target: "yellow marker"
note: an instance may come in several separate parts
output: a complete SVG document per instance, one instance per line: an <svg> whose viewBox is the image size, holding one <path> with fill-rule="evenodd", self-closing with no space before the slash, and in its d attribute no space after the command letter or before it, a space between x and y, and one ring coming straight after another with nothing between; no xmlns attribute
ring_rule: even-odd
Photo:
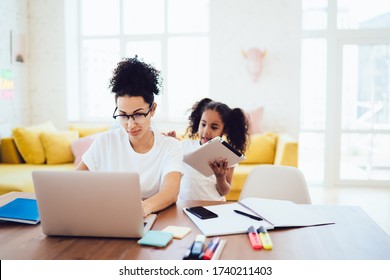
<svg viewBox="0 0 390 280"><path fill-rule="evenodd" d="M258 233L260 238L263 245L263 248L267 250L272 250L273 246L271 239L266 229L262 226L260 226L257 230Z"/></svg>

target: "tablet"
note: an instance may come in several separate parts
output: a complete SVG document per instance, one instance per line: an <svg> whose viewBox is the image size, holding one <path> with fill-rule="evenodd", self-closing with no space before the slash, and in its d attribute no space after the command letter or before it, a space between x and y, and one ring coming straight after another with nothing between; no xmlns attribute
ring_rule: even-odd
<svg viewBox="0 0 390 280"><path fill-rule="evenodd" d="M196 150L192 152L188 153L184 155L184 162L186 163L201 173L206 176L210 176L214 174L214 173L208 163L210 161L218 160L219 158L228 159L228 167L230 167L245 159L245 156L233 148L233 147L220 137L215 137L206 143L202 145Z"/></svg>

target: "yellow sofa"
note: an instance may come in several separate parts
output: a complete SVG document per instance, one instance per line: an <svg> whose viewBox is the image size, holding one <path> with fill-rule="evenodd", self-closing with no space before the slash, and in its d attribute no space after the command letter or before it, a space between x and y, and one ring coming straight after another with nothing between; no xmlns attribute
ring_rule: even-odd
<svg viewBox="0 0 390 280"><path fill-rule="evenodd" d="M266 164L287 165L297 167L298 161L298 144L296 140L286 133L279 133L269 132L260 134L252 134L249 147L246 153L246 160L240 163L235 169L230 193L226 197L227 200L238 200L241 190L248 175L253 168L260 164ZM32 192L34 191L31 173L34 170L48 169L59 170L70 170L75 168L73 161L59 164L47 164L47 162L40 164L30 164L26 163L20 153L13 137L1 139L0 146L0 195L12 191L19 191ZM69 130L77 130L81 136L86 136L98 132L94 129L85 128L77 126L71 126ZM103 131L108 128L99 129Z"/></svg>
<svg viewBox="0 0 390 280"><path fill-rule="evenodd" d="M74 161L74 157L71 150L70 143L79 137L83 137L107 130L111 127L104 125L92 125L74 124L70 125L68 131L59 131L49 122L35 126L16 128L13 131L13 137L3 138L0 141L0 195L13 191L34 192L33 182L31 174L33 170L71 170L75 168Z"/></svg>

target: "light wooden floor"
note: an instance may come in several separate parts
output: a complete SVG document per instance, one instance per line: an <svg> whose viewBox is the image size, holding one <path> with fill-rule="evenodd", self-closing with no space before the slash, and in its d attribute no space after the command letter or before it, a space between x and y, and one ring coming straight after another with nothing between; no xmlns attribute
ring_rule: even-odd
<svg viewBox="0 0 390 280"><path fill-rule="evenodd" d="M373 189L361 188L353 188L349 187L334 189L326 189L322 187L309 187L309 190L313 204L325 204L348 205L359 206L363 208L369 216L371 216L382 229L390 235L390 188L377 188Z"/></svg>

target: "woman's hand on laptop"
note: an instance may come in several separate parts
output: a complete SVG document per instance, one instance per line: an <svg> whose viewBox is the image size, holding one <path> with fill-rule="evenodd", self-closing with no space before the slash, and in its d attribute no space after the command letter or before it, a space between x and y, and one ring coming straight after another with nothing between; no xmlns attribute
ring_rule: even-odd
<svg viewBox="0 0 390 280"><path fill-rule="evenodd" d="M145 217L152 213L151 209L146 205L148 204L144 202L146 201L142 201L143 210L144 214L144 218Z"/></svg>

